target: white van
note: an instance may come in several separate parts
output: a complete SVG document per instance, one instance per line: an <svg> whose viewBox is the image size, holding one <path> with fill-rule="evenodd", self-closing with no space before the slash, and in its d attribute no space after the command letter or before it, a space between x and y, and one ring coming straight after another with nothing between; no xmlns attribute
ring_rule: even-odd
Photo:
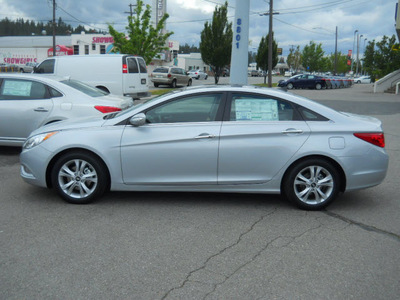
<svg viewBox="0 0 400 300"><path fill-rule="evenodd" d="M137 98L149 96L148 79L147 69L144 59L138 56L123 54L104 54L100 55L85 55L59 56L46 59L34 69L33 73L52 74L59 76L70 76L71 79L79 80L112 94L119 95L130 96L133 98Z"/></svg>

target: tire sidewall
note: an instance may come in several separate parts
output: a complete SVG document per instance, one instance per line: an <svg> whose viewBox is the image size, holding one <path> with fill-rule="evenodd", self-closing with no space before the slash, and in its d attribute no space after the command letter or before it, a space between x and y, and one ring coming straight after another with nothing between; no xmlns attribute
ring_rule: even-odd
<svg viewBox="0 0 400 300"><path fill-rule="evenodd" d="M322 209L326 207L335 199L338 194L340 190L340 186L339 173L335 167L329 162L323 159L317 158L310 158L299 162L290 168L287 172L283 180L282 187L282 193L285 198L294 204L298 207L302 209L309 210L318 210ZM309 166L320 166L327 170L331 175L333 179L334 184L334 188L331 194L328 199L321 203L317 204L311 204L305 203L299 199L296 195L294 188L294 183L295 179L299 173L301 171Z"/></svg>
<svg viewBox="0 0 400 300"><path fill-rule="evenodd" d="M75 204L87 204L92 202L99 197L105 192L108 187L109 179L107 169L104 163L98 158L91 154L84 152L80 152L76 151L76 152L67 153L61 156L56 162L53 167L51 171L51 178L52 184L58 194L67 202ZM97 185L94 191L88 196L84 198L79 199L71 197L64 192L60 186L58 180L58 175L61 168L65 163L74 159L78 159L83 160L87 162L92 165L95 170L97 174Z"/></svg>

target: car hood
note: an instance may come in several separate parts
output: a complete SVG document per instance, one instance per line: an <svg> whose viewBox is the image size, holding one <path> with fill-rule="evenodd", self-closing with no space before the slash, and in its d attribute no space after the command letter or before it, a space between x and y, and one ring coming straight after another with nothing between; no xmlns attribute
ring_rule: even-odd
<svg viewBox="0 0 400 300"><path fill-rule="evenodd" d="M103 119L104 115L100 116L88 117L70 119L62 121L51 123L43 126L33 131L29 136L30 137L39 134L47 132L55 131L59 131L75 129L81 129L95 127L100 127L107 121Z"/></svg>

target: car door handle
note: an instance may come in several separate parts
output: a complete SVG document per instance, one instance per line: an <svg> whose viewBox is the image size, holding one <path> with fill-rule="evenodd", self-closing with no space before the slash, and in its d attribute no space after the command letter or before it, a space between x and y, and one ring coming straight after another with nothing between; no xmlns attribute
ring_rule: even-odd
<svg viewBox="0 0 400 300"><path fill-rule="evenodd" d="M205 134L201 134L195 137L195 139L205 139L214 138L215 136L210 134L204 133Z"/></svg>
<svg viewBox="0 0 400 300"><path fill-rule="evenodd" d="M283 131L282 130L282 134L299 134L303 133L303 130L299 129L290 128L288 129L287 129Z"/></svg>
<svg viewBox="0 0 400 300"><path fill-rule="evenodd" d="M38 107L34 109L34 111L39 112L48 112L48 109L46 109L43 107Z"/></svg>

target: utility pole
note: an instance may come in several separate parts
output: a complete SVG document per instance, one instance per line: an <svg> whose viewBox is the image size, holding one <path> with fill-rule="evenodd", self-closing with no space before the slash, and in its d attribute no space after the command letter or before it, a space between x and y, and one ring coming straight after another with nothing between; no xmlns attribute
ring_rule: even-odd
<svg viewBox="0 0 400 300"><path fill-rule="evenodd" d="M273 39L273 35L272 37L273 32L272 28L273 24L273 0L270 0L269 11L269 31L268 50L268 87L272 88L272 57L273 51L272 47L273 43L272 44Z"/></svg>
<svg viewBox="0 0 400 300"><path fill-rule="evenodd" d="M56 4L55 0L53 0L53 20L52 24L53 28L53 57L57 56L56 55L56 25L55 20L56 8Z"/></svg>
<svg viewBox="0 0 400 300"><path fill-rule="evenodd" d="M129 4L130 10L129 12L124 12L130 14L131 19L132 18L134 13L133 11L133 7L136 7L138 5Z"/></svg>

